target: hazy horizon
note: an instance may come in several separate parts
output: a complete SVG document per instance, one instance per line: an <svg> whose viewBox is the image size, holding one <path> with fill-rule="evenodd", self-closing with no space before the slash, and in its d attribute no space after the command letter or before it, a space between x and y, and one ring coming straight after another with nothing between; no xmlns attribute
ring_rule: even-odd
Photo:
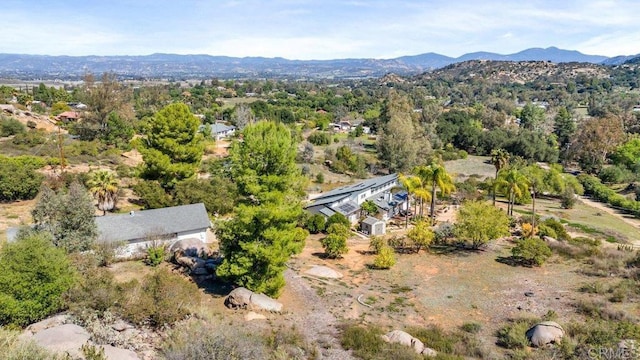
<svg viewBox="0 0 640 360"><path fill-rule="evenodd" d="M0 34L3 53L39 55L100 56L110 55L129 56L147 55L156 53L242 57L280 57L293 60L320 60L354 58L387 59L433 52L454 58L470 52L486 51L502 54L511 54L530 48L547 48L552 46L591 55L614 56L640 54L640 31L635 14L640 13L640 3L629 0L571 1L560 3L548 0L515 3L491 0L480 3L468 0L454 1L435 0L429 1L410 0L398 1L277 0L266 2L255 0L227 0L212 2L200 0L171 1L165 0L114 1L46 0L8 0L3 6L3 14L10 26Z"/></svg>

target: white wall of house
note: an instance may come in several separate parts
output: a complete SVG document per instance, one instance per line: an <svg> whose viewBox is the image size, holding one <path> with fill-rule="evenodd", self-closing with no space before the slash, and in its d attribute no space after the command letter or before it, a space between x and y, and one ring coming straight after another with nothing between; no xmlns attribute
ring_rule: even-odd
<svg viewBox="0 0 640 360"><path fill-rule="evenodd" d="M116 258L136 258L144 256L146 254L147 248L158 245L159 241L164 243L169 248L177 241L189 238L193 238L201 240L202 242L206 242L206 229L200 229L191 231L183 232L176 234L169 239L157 240L149 240L145 239L140 241L131 241L119 246L116 250Z"/></svg>

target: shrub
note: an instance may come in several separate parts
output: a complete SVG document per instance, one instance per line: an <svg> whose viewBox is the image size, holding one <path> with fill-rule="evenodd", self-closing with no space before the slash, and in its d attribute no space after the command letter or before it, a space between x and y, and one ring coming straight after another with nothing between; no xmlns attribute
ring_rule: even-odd
<svg viewBox="0 0 640 360"><path fill-rule="evenodd" d="M310 134L307 140L312 144L318 146L326 145L330 144L331 140L331 136L328 133L324 132L312 132L314 133Z"/></svg>
<svg viewBox="0 0 640 360"><path fill-rule="evenodd" d="M344 349L351 350L356 357L367 360L384 360L388 359L401 360L414 360L423 359L423 357L416 354L412 348L398 344L389 344L383 341L381 337L383 333L381 329L374 326L347 325L342 329L341 340L341 344Z"/></svg>
<svg viewBox="0 0 640 360"><path fill-rule="evenodd" d="M440 244L444 244L455 237L455 225L448 223L441 223L435 227L434 232L435 237L434 238L435 243Z"/></svg>
<svg viewBox="0 0 640 360"><path fill-rule="evenodd" d="M145 260L145 263L150 266L155 267L159 265L166 260L167 256L167 251L166 244L162 243L157 243L155 242L147 246L147 252Z"/></svg>
<svg viewBox="0 0 640 360"><path fill-rule="evenodd" d="M324 180L324 175L323 173L320 173L316 174L315 182L319 184L320 184L324 183L325 179Z"/></svg>
<svg viewBox="0 0 640 360"><path fill-rule="evenodd" d="M373 267L377 269L389 269L395 265L396 261L394 250L390 246L386 245L379 250L377 255L374 260Z"/></svg>
<svg viewBox="0 0 640 360"><path fill-rule="evenodd" d="M140 284L135 280L122 285L121 291L125 294L122 302L118 308L118 312L128 320L137 324L146 324L157 326L169 325L184 318L192 313L195 308L200 302L200 292L195 284L186 280L183 276L175 274L164 268L160 268L152 274L146 276Z"/></svg>
<svg viewBox="0 0 640 360"><path fill-rule="evenodd" d="M498 339L496 344L507 349L525 349L529 344L528 340L525 335L527 330L537 322L537 319L523 318L511 320L509 324L502 327L497 331L496 335Z"/></svg>
<svg viewBox="0 0 640 360"><path fill-rule="evenodd" d="M325 230L326 224L326 217L320 214L312 214L307 220L305 226L308 231L313 234L316 234L321 232Z"/></svg>
<svg viewBox="0 0 640 360"><path fill-rule="evenodd" d="M24 156L10 158L8 157L0 156L0 202L20 200L27 200L35 198L42 183L44 176L35 170L45 165L42 159Z"/></svg>
<svg viewBox="0 0 640 360"><path fill-rule="evenodd" d="M525 263L538 266L542 265L552 254L551 250L547 244L542 240L538 238L526 238L518 241L516 245L512 250L513 256L522 259Z"/></svg>
<svg viewBox="0 0 640 360"><path fill-rule="evenodd" d="M530 238L537 234L537 228L535 227L530 223L523 223L522 226L522 233L523 237L528 238Z"/></svg>
<svg viewBox="0 0 640 360"><path fill-rule="evenodd" d="M478 323L472 322L466 322L468 323L464 323L461 327L461 331L462 330L468 333L474 334L479 333L482 328L482 325Z"/></svg>
<svg viewBox="0 0 640 360"><path fill-rule="evenodd" d="M335 213L327 219L326 226L327 230L331 225L336 224L341 224L349 228L351 227L351 224L349 220L343 215L339 213Z"/></svg>
<svg viewBox="0 0 640 360"><path fill-rule="evenodd" d="M552 230L556 236L546 235L553 237L558 240L565 241L570 240L570 236L567 231L563 224L557 220L552 218L547 218L549 219L544 220L540 226L540 236L542 236L542 226L546 227Z"/></svg>
<svg viewBox="0 0 640 360"><path fill-rule="evenodd" d="M75 280L74 272L70 263L63 250L55 247L49 234L42 232L20 231L15 242L4 245L0 250L0 325L23 326L42 319L61 309L64 305L63 294L71 288Z"/></svg>
<svg viewBox="0 0 640 360"><path fill-rule="evenodd" d="M384 239L380 237L374 236L373 235L370 239L370 244L369 249L375 254L379 254L381 248L385 246L386 244Z"/></svg>
<svg viewBox="0 0 640 360"><path fill-rule="evenodd" d="M95 311L103 312L111 309L119 303L122 298L122 294L116 283L112 272L105 268L93 267L80 270L82 276L73 288L68 293L66 297L67 303L71 311L75 313L79 313L86 309L97 310Z"/></svg>
<svg viewBox="0 0 640 360"><path fill-rule="evenodd" d="M617 184L629 182L634 180L634 174L629 170L625 167L619 165L616 165L603 168L598 175L598 177L603 183L612 184Z"/></svg>
<svg viewBox="0 0 640 360"><path fill-rule="evenodd" d="M12 143L16 145L20 145L23 147L29 148L44 144L47 140L45 131L40 129L41 130L32 130L22 133L16 134L12 140Z"/></svg>
<svg viewBox="0 0 640 360"><path fill-rule="evenodd" d="M559 238L555 230L549 226L543 223L538 226L538 235L541 237L550 237L555 239Z"/></svg>
<svg viewBox="0 0 640 360"><path fill-rule="evenodd" d="M349 232L349 228L341 224L336 223L328 227L328 234L321 242L325 251L326 256L330 258L338 258L349 251L346 242Z"/></svg>
<svg viewBox="0 0 640 360"><path fill-rule="evenodd" d="M25 125L16 119L2 116L0 118L0 137L6 137L18 134L25 133L26 129Z"/></svg>

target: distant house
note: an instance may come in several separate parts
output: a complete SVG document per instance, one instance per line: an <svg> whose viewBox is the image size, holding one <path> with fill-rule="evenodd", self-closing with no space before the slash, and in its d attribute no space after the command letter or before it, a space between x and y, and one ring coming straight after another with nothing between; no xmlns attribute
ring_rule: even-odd
<svg viewBox="0 0 640 360"><path fill-rule="evenodd" d="M233 135L236 130L236 126L230 126L219 122L209 125L210 129L210 134L215 140L219 140L227 138ZM203 131L206 129L206 125L202 125L199 127L199 131Z"/></svg>
<svg viewBox="0 0 640 360"><path fill-rule="evenodd" d="M75 122L80 119L80 114L79 112L71 111L66 111L61 113L55 118L59 121L64 122Z"/></svg>
<svg viewBox="0 0 640 360"><path fill-rule="evenodd" d="M384 235L386 231L386 226L385 222L379 219L372 217L368 217L361 222L361 230L365 235L376 236L380 235Z"/></svg>
<svg viewBox="0 0 640 360"><path fill-rule="evenodd" d="M127 214L119 214L96 217L95 219L99 232L98 240L111 243L122 243L118 250L118 255L124 257L131 257L145 250L147 246L158 240L166 241L169 245L179 240L193 238L206 242L206 231L211 225L204 203L194 204L157 209L134 211Z"/></svg>
<svg viewBox="0 0 640 360"><path fill-rule="evenodd" d="M98 241L110 243L119 245L117 252L118 257L131 257L146 251L146 247L158 241L165 241L169 247L176 241L191 238L206 242L206 232L211 224L203 202L195 204L148 210L135 211L125 214L117 214L95 217L95 221L98 229ZM20 228L9 228L6 233L8 242L14 241Z"/></svg>
<svg viewBox="0 0 640 360"><path fill-rule="evenodd" d="M378 207L382 220L386 221L403 210L407 210L407 193L404 189L393 193L392 190L399 188L398 174L392 174L366 180L359 183L338 188L324 193L320 196L313 199L305 208L309 212L315 214L321 214L328 217L336 213L340 213L348 218L352 224L356 223L360 216L361 212L360 208L361 204L368 200L373 201Z"/></svg>

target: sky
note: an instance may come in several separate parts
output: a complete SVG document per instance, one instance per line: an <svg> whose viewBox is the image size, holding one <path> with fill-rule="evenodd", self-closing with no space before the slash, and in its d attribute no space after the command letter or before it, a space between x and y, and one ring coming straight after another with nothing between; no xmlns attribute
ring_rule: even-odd
<svg viewBox="0 0 640 360"><path fill-rule="evenodd" d="M432 52L455 57L471 52L482 51L510 54L529 48L554 46L593 55L631 55L640 53L640 1L634 0L501 0L190 0L2 0L1 9L3 28L0 32L0 53L55 55L144 55L159 53L278 57L291 59L388 58Z"/></svg>

